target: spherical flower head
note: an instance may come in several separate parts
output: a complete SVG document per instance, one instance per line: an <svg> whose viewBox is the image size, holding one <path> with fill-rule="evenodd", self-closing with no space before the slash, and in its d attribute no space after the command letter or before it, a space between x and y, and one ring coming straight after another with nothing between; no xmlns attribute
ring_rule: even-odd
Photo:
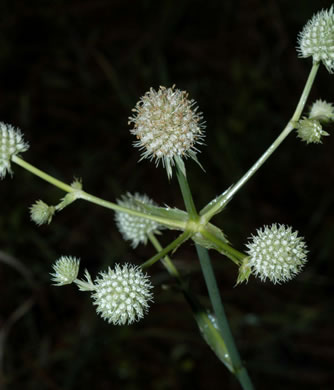
<svg viewBox="0 0 334 390"><path fill-rule="evenodd" d="M116 224L124 239L131 241L131 245L133 248L137 247L139 243L146 244L148 236L150 233L159 234L161 229L164 229L161 225L154 221L144 218L128 214L120 211L116 211L115 216ZM136 193L133 195L128 193L117 200L118 204L136 211L145 212L145 208L136 201L138 201L148 205L156 205L154 201L147 196Z"/></svg>
<svg viewBox="0 0 334 390"><path fill-rule="evenodd" d="M116 264L114 270L109 267L107 272L101 272L100 277L95 280L95 293L91 294L97 308L97 312L105 320L115 325L120 325L131 324L141 319L147 312L149 307L149 303L152 299L153 295L150 291L153 287L147 275L143 273L140 267L131 265L127 263L121 266Z"/></svg>
<svg viewBox="0 0 334 390"><path fill-rule="evenodd" d="M52 280L56 286L61 286L69 284L76 280L79 271L80 259L70 256L61 256L55 263L52 267L54 271L51 275L52 276Z"/></svg>
<svg viewBox="0 0 334 390"><path fill-rule="evenodd" d="M308 144L313 143L317 144L322 143L322 137L324 136L328 136L329 134L325 131L323 129L321 124L319 120L303 118L303 119L298 122L297 129L297 135L300 139Z"/></svg>
<svg viewBox="0 0 334 390"><path fill-rule="evenodd" d="M257 230L257 234L252 236L249 243L246 245L248 249L247 252L249 256L248 264L251 268L254 275L259 277L264 282L267 278L274 283L280 283L285 282L291 279L300 272L307 260L306 256L308 252L303 238L299 237L297 231L293 232L291 228L284 225L274 224Z"/></svg>
<svg viewBox="0 0 334 390"><path fill-rule="evenodd" d="M37 200L31 207L30 210L30 214L31 220L40 226L41 225L46 223L50 223L55 212L55 208L54 206L50 206L41 200Z"/></svg>
<svg viewBox="0 0 334 390"><path fill-rule="evenodd" d="M157 92L152 88L142 97L133 110L135 114L129 118L129 124L133 123L133 129L129 131L137 137L137 141L133 144L143 151L141 159L147 158L156 160L156 165L161 161L166 169L169 179L172 175L172 167L175 163L175 157L185 158L190 157L196 161L196 152L198 151L194 145L202 143L204 127L202 114L197 112L196 101L188 99L188 93L177 89L174 86L171 88L160 87Z"/></svg>
<svg viewBox="0 0 334 390"><path fill-rule="evenodd" d="M314 62L318 62L322 61L325 66L330 73L333 73L334 67L334 21L333 6L328 10L322 10L313 16L304 27L298 37L298 47L297 49L299 56L304 58L312 56Z"/></svg>
<svg viewBox="0 0 334 390"><path fill-rule="evenodd" d="M12 157L29 149L29 145L23 141L23 137L19 129L16 129L11 125L0 122L0 179L4 178L7 172L11 173L11 161Z"/></svg>
<svg viewBox="0 0 334 390"><path fill-rule="evenodd" d="M310 110L309 117L311 119L316 119L323 122L327 122L334 119L334 108L332 104L327 102L320 99L317 99L312 105Z"/></svg>

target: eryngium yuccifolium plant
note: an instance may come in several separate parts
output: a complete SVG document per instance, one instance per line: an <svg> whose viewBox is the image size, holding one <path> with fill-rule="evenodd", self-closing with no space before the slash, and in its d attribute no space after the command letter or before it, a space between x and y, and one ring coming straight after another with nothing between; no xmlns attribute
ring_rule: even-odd
<svg viewBox="0 0 334 390"><path fill-rule="evenodd" d="M293 232L291 228L280 224L274 224L270 226L265 226L257 230L257 234L252 236L249 243L246 245L248 249L247 252L249 256L247 259L248 266L250 266L254 275L265 281L267 278L274 283L281 283L290 280L300 272L307 260L307 249L303 238L299 237L297 231Z"/></svg>
<svg viewBox="0 0 334 390"><path fill-rule="evenodd" d="M203 118L201 113L197 112L196 101L188 99L188 92L173 88L160 87L157 92L152 88L140 99L133 110L135 114L129 118L129 124L133 123L133 129L129 131L139 139L133 144L143 151L141 159L147 158L151 160L155 158L157 166L160 160L161 160L169 178L172 176L172 167L175 163L174 159L178 156L182 158L192 157L196 162L196 154L198 150L194 145L202 143L204 127Z"/></svg>
<svg viewBox="0 0 334 390"><path fill-rule="evenodd" d="M96 279L94 284L96 292L91 295L97 308L97 312L105 320L116 325L120 325L131 324L141 319L147 312L149 308L149 302L152 301L153 295L150 291L153 287L149 279L148 275L143 273L140 267L131 265L127 263L121 266L116 264L114 270L109 267L107 272L101 272L100 277Z"/></svg>
<svg viewBox="0 0 334 390"><path fill-rule="evenodd" d="M46 223L50 223L55 212L55 208L54 206L50 206L41 200L37 200L31 207L30 210L30 214L31 220L40 226L41 225Z"/></svg>
<svg viewBox="0 0 334 390"><path fill-rule="evenodd" d="M320 99L317 99L312 105L310 110L309 117L311 119L316 119L320 121L327 122L334 119L334 108L332 104L327 102Z"/></svg>
<svg viewBox="0 0 334 390"><path fill-rule="evenodd" d="M70 284L77 278L79 270L80 263L80 259L70 256L61 256L55 263L52 267L54 271L51 275L52 277L51 279L54 283L54 285L59 286Z"/></svg>
<svg viewBox="0 0 334 390"><path fill-rule="evenodd" d="M322 10L313 16L304 27L298 37L298 49L299 56L304 58L312 56L314 62L318 62L322 61L325 66L330 73L333 73L334 67L334 21L333 6L328 10Z"/></svg>
<svg viewBox="0 0 334 390"><path fill-rule="evenodd" d="M322 137L324 136L328 136L329 134L325 131L322 128L322 126L319 120L303 118L303 119L298 122L297 129L297 135L300 139L308 144L311 143L322 143Z"/></svg>
<svg viewBox="0 0 334 390"><path fill-rule="evenodd" d="M137 247L139 243L146 244L148 237L149 233L159 234L163 227L156 222L145 218L139 217L118 211L115 214L116 224L124 239L130 241L133 248ZM121 206L123 206L138 211L145 212L145 209L135 201L137 200L148 205L156 205L154 201L147 196L136 193L133 195L128 193L116 201Z"/></svg>
<svg viewBox="0 0 334 390"><path fill-rule="evenodd" d="M22 134L20 130L15 128L11 125L0 122L0 179L4 178L7 172L11 173L11 159L13 156L25 151L28 150L29 146L28 143L24 142Z"/></svg>

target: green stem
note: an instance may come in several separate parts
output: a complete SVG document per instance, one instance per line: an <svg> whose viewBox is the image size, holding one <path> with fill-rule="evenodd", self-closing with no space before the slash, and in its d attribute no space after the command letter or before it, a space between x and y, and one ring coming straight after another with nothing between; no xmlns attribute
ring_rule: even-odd
<svg viewBox="0 0 334 390"><path fill-rule="evenodd" d="M181 234L173 241L166 247L159 252L159 253L152 257L141 265L143 269L147 268L151 266L165 256L170 252L174 250L191 237L192 233L187 231L186 231Z"/></svg>
<svg viewBox="0 0 334 390"><path fill-rule="evenodd" d="M100 198L86 192L82 190L78 190L46 173L30 164L21 158L17 156L13 156L12 161L23 168L44 180L55 186L68 193L77 191L78 193L77 198L83 199L90 202L106 208L144 218L155 221L163 225L174 228L184 230L186 229L186 222L178 220L167 218L160 217L148 214L119 205L109 201Z"/></svg>
<svg viewBox="0 0 334 390"><path fill-rule="evenodd" d="M169 257L165 256L163 260L163 264L171 276L175 277L186 300L191 308L193 314L202 336L205 341L212 349L216 355L226 366L232 373L233 371L232 363L225 343L220 333L214 325L215 324L211 321L207 311L199 302L195 295L193 295L189 289L187 284L183 281L182 276L178 271ZM154 234L150 233L149 236L150 241L157 251L161 252L163 248Z"/></svg>
<svg viewBox="0 0 334 390"><path fill-rule="evenodd" d="M198 219L198 215L192 196L189 186L188 182L184 174L180 168L178 164L178 160L176 160L176 171L177 177L182 194L185 203L186 209L189 215L190 219L196 220Z"/></svg>
<svg viewBox="0 0 334 390"><path fill-rule="evenodd" d="M238 351L235 344L232 333L230 329L223 305L221 299L219 291L214 273L208 251L204 248L197 244L196 243L196 248L202 270L210 298L217 320L219 329L224 340L232 362L233 371L242 386L244 390L249 390L253 389L253 386L246 369L243 365Z"/></svg>
<svg viewBox="0 0 334 390"><path fill-rule="evenodd" d="M230 329L228 323L220 296L219 291L208 252L209 251L196 243L196 248L199 259L211 302L217 319L218 325L222 338L225 342L232 364L232 371L236 376L244 389L249 390L253 389L253 387L245 367L243 366ZM190 216L197 220L198 216L186 177L176 163L177 167L177 176L185 204L187 210Z"/></svg>
<svg viewBox="0 0 334 390"><path fill-rule="evenodd" d="M209 208L207 212L203 216L207 222L224 207L240 189L255 173L272 154L295 127L296 123L300 118L316 76L319 66L319 62L318 62L313 64L313 65L302 93L295 111L291 119L281 133L266 151L256 162L239 180L232 188L223 194L222 194L213 202L213 206Z"/></svg>
<svg viewBox="0 0 334 390"><path fill-rule="evenodd" d="M175 266L171 260L168 256L164 256L166 257L162 260L165 267L170 274L171 275L181 281L181 277L180 274ZM149 233L148 236L150 241L154 247L157 251L157 252L161 252L163 249L160 243L156 237L153 233Z"/></svg>
<svg viewBox="0 0 334 390"><path fill-rule="evenodd" d="M223 253L226 256L233 261L236 265L240 266L242 264L243 260L247 255L230 246L230 245L220 240L204 228L205 229L201 230L201 235L209 240L213 243L215 244L216 249Z"/></svg>
<svg viewBox="0 0 334 390"><path fill-rule="evenodd" d="M30 164L21 158L17 156L13 155L15 156L12 156L12 161L23 168L35 175L66 192L71 192L75 191L75 189L69 185L55 178Z"/></svg>

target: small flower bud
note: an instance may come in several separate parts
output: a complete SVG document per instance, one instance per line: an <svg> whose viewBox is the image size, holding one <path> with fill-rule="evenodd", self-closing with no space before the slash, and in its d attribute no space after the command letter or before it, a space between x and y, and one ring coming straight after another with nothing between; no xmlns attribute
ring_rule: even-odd
<svg viewBox="0 0 334 390"><path fill-rule="evenodd" d="M147 313L149 306L149 301L152 301L153 294L150 291L153 287L147 275L143 273L140 267L129 264L120 265L116 264L114 270L109 267L107 272L101 272L100 277L95 280L95 293L91 295L97 308L97 312L105 320L116 325L132 324L134 322L138 321Z"/></svg>
<svg viewBox="0 0 334 390"><path fill-rule="evenodd" d="M252 271L252 268L250 264L250 260L249 257L245 257L243 261L240 267L239 266L239 271L237 280L236 285L238 285L244 282L246 282L247 284L250 275Z"/></svg>
<svg viewBox="0 0 334 390"><path fill-rule="evenodd" d="M29 149L29 145L24 142L22 134L20 130L15 128L11 125L0 122L0 179L4 178L7 172L11 173L11 158L16 155Z"/></svg>
<svg viewBox="0 0 334 390"><path fill-rule="evenodd" d="M298 274L303 267L307 260L306 256L308 252L303 238L298 237L298 232L292 232L291 228L284 225L274 224L257 230L257 235L250 237L251 241L247 244L249 259L248 263L251 268L254 275L259 277L264 282L267 278L274 283L280 283L288 281Z"/></svg>
<svg viewBox="0 0 334 390"><path fill-rule="evenodd" d="M156 166L161 159L163 164L167 171L168 178L172 177L172 167L175 163L175 157L191 157L196 161L196 154L197 150L194 144L202 144L204 126L202 114L197 112L196 102L193 100L189 100L187 92L176 89L174 85L172 88L160 87L157 92L152 88L142 97L133 110L135 114L129 118L129 124L134 123L134 128L130 131L139 139L133 145L143 150L141 159L147 158L156 160Z"/></svg>
<svg viewBox="0 0 334 390"><path fill-rule="evenodd" d="M323 127L319 121L320 120L303 118L298 123L296 127L297 129L297 137L308 144L311 143L322 143L322 137L324 136L328 136L329 134L321 128Z"/></svg>
<svg viewBox="0 0 334 390"><path fill-rule="evenodd" d="M312 119L316 119L322 122L327 122L334 119L334 108L332 104L327 102L320 99L318 100L317 100L313 103L309 114L309 118Z"/></svg>
<svg viewBox="0 0 334 390"><path fill-rule="evenodd" d="M146 245L148 236L150 233L159 234L161 229L164 229L161 225L154 221L140 217L135 216L124 212L116 211L115 216L116 224L124 239L131 241L131 247L136 248L140 242ZM133 195L129 193L123 196L116 202L120 205L137 211L145 212L145 210L137 201L150 205L156 205L154 201L147 196L136 193Z"/></svg>
<svg viewBox="0 0 334 390"><path fill-rule="evenodd" d="M31 207L30 210L30 214L31 220L40 226L41 225L46 223L50 223L55 212L55 207L51 206L48 205L41 200L37 200Z"/></svg>
<svg viewBox="0 0 334 390"><path fill-rule="evenodd" d="M52 278L51 280L53 281L55 286L61 286L69 284L76 280L79 271L80 259L70 256L61 256L55 263L52 267L53 267L55 273L51 273Z"/></svg>
<svg viewBox="0 0 334 390"><path fill-rule="evenodd" d="M334 67L334 21L333 6L328 10L322 10L313 16L307 23L299 34L298 39L298 46L297 50L300 57L305 58L312 56L314 62L318 62L322 61L329 73L333 73Z"/></svg>

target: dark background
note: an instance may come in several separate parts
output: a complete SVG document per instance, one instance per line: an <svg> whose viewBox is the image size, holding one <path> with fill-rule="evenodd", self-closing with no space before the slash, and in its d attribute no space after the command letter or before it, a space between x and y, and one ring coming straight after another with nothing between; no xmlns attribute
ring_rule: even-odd
<svg viewBox="0 0 334 390"><path fill-rule="evenodd" d="M311 67L311 59L298 59L295 48L297 34L315 11L331 6L331 1L252 0L246 1L92 1L0 1L0 120L21 128L32 148L22 156L28 161L65 182L71 182L73 177L83 177L84 190L113 201L127 191L146 193L159 203L184 208L175 178L169 182L163 169L146 160L138 163L139 151L133 148L127 120L137 100L151 87L175 85L196 100L207 122L206 145L199 156L207 174L191 161L187 162L189 181L199 208L235 182L266 149L291 117ZM7 176L0 184L0 388L33 390L38 389L240 389L239 385L201 339L189 309L164 269L158 263L149 270L155 287L155 303L143 321L130 327L110 326L96 315L88 294L81 293L73 286L57 288L50 285L51 264L62 254L82 257L82 270L87 267L93 276L115 262L128 261L139 264L155 253L150 246L132 250L122 239L115 226L113 212L79 201L58 214L49 226L36 227L29 219L29 206L38 199L55 205L64 193L14 165L14 178ZM234 288L238 270L229 260L212 251L212 258L226 308L239 349L257 389L332 389L334 352L333 313L333 226L334 137L327 137L322 145L305 145L292 134L214 222L222 227L236 248L243 250L248 237L260 226L277 222L291 225L306 238L310 252L307 267L296 279L280 287L250 279L249 284ZM175 264L189 277L192 289L209 308L209 303L193 245L188 243L174 254ZM321 67L309 101L320 98L334 101L334 77ZM174 232L167 232L160 240L165 245L177 236Z"/></svg>

